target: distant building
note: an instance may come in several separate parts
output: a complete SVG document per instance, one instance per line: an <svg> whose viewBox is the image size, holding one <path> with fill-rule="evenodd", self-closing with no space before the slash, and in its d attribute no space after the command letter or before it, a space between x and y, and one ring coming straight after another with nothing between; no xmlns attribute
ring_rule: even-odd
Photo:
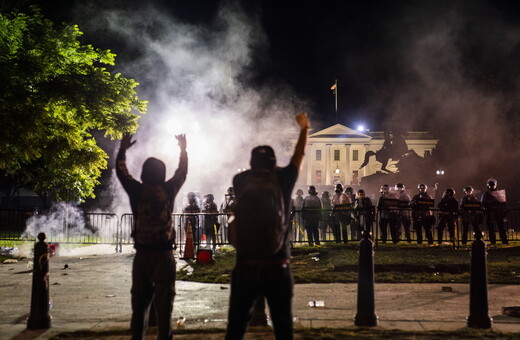
<svg viewBox="0 0 520 340"><path fill-rule="evenodd" d="M368 165L360 169L367 151L377 151L381 149L385 140L383 131L358 131L340 124L337 124L310 134L308 140L304 161L297 184L301 186L313 185L318 186L332 186L338 183L351 186L357 186L363 177L371 175L381 170L381 164L372 156ZM409 150L413 150L421 157L431 154L438 141L428 132L407 132L404 138ZM393 172L397 171L396 161L390 160L386 168Z"/></svg>

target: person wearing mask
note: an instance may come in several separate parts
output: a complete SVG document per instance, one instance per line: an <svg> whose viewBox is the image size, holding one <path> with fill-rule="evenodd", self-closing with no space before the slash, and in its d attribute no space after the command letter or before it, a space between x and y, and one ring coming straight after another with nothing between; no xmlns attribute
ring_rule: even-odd
<svg viewBox="0 0 520 340"><path fill-rule="evenodd" d="M423 239L422 234L423 228L429 245L433 245L433 238L431 228L433 224L433 215L431 209L434 205L434 201L432 197L427 193L428 188L426 184L418 184L418 194L415 195L410 202L410 204L412 211L413 226L417 236L417 244L422 244Z"/></svg>
<svg viewBox="0 0 520 340"><path fill-rule="evenodd" d="M486 223L489 233L489 239L491 244L496 244L496 231L495 226L497 227L502 244L508 244L507 235L504 222L505 220L507 212L505 190L497 190L497 180L491 177L487 182L487 191L482 194L481 201Z"/></svg>
<svg viewBox="0 0 520 340"><path fill-rule="evenodd" d="M204 209L201 211L205 214L204 217L204 231L207 239L206 240L208 244L212 244L214 250L216 247L217 241L220 229L220 224L218 221L218 208L214 200L214 194L208 194L204 196Z"/></svg>
<svg viewBox="0 0 520 340"><path fill-rule="evenodd" d="M183 209L183 213L185 218L185 231L188 232L188 229L191 227L192 236L195 243L199 245L202 237L202 234L199 229L199 215L198 215L201 211L200 205L196 195L194 192L189 192L187 195L187 202Z"/></svg>
<svg viewBox="0 0 520 340"><path fill-rule="evenodd" d="M326 240L327 236L327 229L334 230L334 217L332 213L332 204L329 192L324 190L321 197L322 211L322 217L321 232L322 230L321 240Z"/></svg>
<svg viewBox="0 0 520 340"><path fill-rule="evenodd" d="M445 191L441 200L438 205L439 212L438 237L438 244L441 245L443 237L444 230L447 226L450 237L450 241L454 243L455 237L455 233L456 221L458 213L458 203L454 196L456 192L451 188L445 189Z"/></svg>
<svg viewBox="0 0 520 340"><path fill-rule="evenodd" d="M401 183L397 183L394 187L398 197L399 202L398 203L397 227L400 235L400 229L402 224L407 243L411 243L412 241L410 229L411 223L410 209L409 205L410 201L410 197L405 190L405 186Z"/></svg>
<svg viewBox="0 0 520 340"><path fill-rule="evenodd" d="M251 169L234 176L233 181L237 200L233 222L230 227L230 239L233 246L237 249L236 262L231 279L231 288L226 339L231 340L242 339L252 315L253 303L260 297L265 297L268 303L272 322L276 339L293 339L292 301L294 288L294 281L290 265L291 254L290 245L290 235L291 229L288 224L290 212L290 201L304 155L310 123L306 113L301 113L295 116L300 129L299 137L289 164L284 167L277 166L274 150L269 146L257 146L251 152ZM275 211L270 210L275 206L280 207ZM264 197L263 202L259 202L259 197ZM274 222L265 224L267 220ZM266 233L266 228L272 231ZM267 209L272 213L266 214Z"/></svg>
<svg viewBox="0 0 520 340"><path fill-rule="evenodd" d="M126 152L135 142L130 134L125 134L122 138L119 151L117 155L116 172L117 176L128 195L134 219L134 230L132 234L136 251L132 266L132 281L131 296L132 316L131 323L132 339L144 339L147 329L151 304L154 299L158 330L157 339L172 339L171 320L175 290L176 265L173 250L176 234L172 219L173 205L176 196L186 179L188 166L188 158L186 150L187 144L185 135L176 135L180 151L179 166L172 178L166 181L166 168L163 162L155 158L149 158L144 162L140 182L131 176L126 165Z"/></svg>
<svg viewBox="0 0 520 340"><path fill-rule="evenodd" d="M480 233L481 231L480 226L482 219L481 203L475 196L473 187L469 186L466 186L463 191L464 195L461 199L460 208L461 212L462 224L462 244L467 245L469 227L471 223L471 225L474 233Z"/></svg>
<svg viewBox="0 0 520 340"><path fill-rule="evenodd" d="M319 234L319 226L321 214L322 205L315 187L311 185L308 190L309 195L305 197L302 208L304 224L307 233L308 241L309 246L320 245Z"/></svg>
<svg viewBox="0 0 520 340"><path fill-rule="evenodd" d="M399 234L397 228L397 212L398 200L395 195L392 194L388 185L386 184L381 186L380 191L381 196L380 196L378 201L377 208L379 215L379 224L381 235L381 239L382 243L386 243L388 235L388 227L390 230L390 235L393 243L396 244L399 242Z"/></svg>
<svg viewBox="0 0 520 340"><path fill-rule="evenodd" d="M334 224L334 237L336 243L340 243L343 237L343 243L347 244L348 240L348 235L347 226L350 221L350 219L352 208L352 202L348 196L343 192L343 188L342 184L338 183L335 188L335 193L332 198L332 203L335 221Z"/></svg>
<svg viewBox="0 0 520 340"><path fill-rule="evenodd" d="M372 226L374 219L374 207L372 201L365 193L364 189L358 189L356 197L354 207L355 214L358 224L360 232L367 231L372 232Z"/></svg>

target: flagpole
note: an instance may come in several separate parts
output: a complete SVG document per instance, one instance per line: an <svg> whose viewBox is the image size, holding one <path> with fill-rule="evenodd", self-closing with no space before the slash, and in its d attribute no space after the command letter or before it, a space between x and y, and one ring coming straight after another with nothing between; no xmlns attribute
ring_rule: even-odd
<svg viewBox="0 0 520 340"><path fill-rule="evenodd" d="M338 84L337 86L338 82L336 78L335 82L335 86L336 86L334 93L335 91L335 107L336 119L336 123L339 123L338 118Z"/></svg>
<svg viewBox="0 0 520 340"><path fill-rule="evenodd" d="M338 80L336 79L334 84L332 85L330 89L332 90L334 95L335 95L335 105L336 123L340 122L338 120L338 84Z"/></svg>

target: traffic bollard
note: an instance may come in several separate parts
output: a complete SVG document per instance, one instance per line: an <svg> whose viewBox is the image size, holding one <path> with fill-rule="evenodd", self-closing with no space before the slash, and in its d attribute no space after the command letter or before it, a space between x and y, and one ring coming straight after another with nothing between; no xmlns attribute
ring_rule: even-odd
<svg viewBox="0 0 520 340"><path fill-rule="evenodd" d="M358 326L373 327L378 325L378 317L375 313L375 300L374 277L374 264L373 260L374 252L374 245L371 239L371 234L367 229L363 233L363 237L360 243L359 259L358 280L357 305L357 313L355 317L355 325Z"/></svg>
<svg viewBox="0 0 520 340"><path fill-rule="evenodd" d="M470 308L469 315L467 318L467 326L471 328L490 329L492 328L492 319L489 314L488 301L487 272L487 251L486 244L482 238L483 237L482 232L479 231L475 233L475 239L473 243L472 242L470 273Z"/></svg>
<svg viewBox="0 0 520 340"><path fill-rule="evenodd" d="M51 327L51 317L49 313L49 255L48 244L44 241L47 236L43 233L39 233L38 238L39 242L36 243L34 249L33 275L32 286L31 309L27 324L27 329L47 329Z"/></svg>

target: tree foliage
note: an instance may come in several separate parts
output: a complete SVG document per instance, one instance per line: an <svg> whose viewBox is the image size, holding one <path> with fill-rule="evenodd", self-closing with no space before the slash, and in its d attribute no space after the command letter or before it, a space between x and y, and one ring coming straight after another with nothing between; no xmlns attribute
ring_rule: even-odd
<svg viewBox="0 0 520 340"><path fill-rule="evenodd" d="M111 138L119 138L125 132L133 132L137 128L139 113L146 112L146 102L139 99L135 90L138 83L119 74L113 74L105 67L114 65L115 55L108 50L101 50L80 42L79 38L82 34L77 26L63 24L57 28L51 21L43 17L39 10L34 9L30 14L16 13L0 14L0 171L19 185L33 190L41 196L51 192L55 200L80 200L87 197L93 197L93 191L101 172L107 165L107 155L98 145L91 132L95 130L103 130Z"/></svg>

